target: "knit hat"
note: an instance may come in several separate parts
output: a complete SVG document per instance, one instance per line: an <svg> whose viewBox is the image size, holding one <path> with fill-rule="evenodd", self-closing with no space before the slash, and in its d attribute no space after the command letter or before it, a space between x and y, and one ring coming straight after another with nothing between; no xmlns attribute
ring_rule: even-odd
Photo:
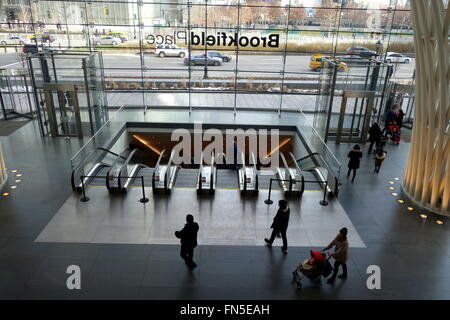
<svg viewBox="0 0 450 320"><path fill-rule="evenodd" d="M341 229L340 230L339 232L344 235L346 236L348 232L348 229L345 227Z"/></svg>

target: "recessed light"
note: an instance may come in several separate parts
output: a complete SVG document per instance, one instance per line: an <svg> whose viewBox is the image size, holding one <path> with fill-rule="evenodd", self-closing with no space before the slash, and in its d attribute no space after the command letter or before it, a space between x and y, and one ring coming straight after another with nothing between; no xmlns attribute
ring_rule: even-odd
<svg viewBox="0 0 450 320"><path fill-rule="evenodd" d="M16 174L16 177L22 177L22 174Z"/></svg>
<svg viewBox="0 0 450 320"><path fill-rule="evenodd" d="M414 211L414 208L412 207L407 207L407 210L410 211Z"/></svg>
<svg viewBox="0 0 450 320"><path fill-rule="evenodd" d="M16 189L18 187L14 185L14 186L9 187L12 189Z"/></svg>
<svg viewBox="0 0 450 320"><path fill-rule="evenodd" d="M13 173L19 172L17 171L19 170L15 169L10 171Z"/></svg>
<svg viewBox="0 0 450 320"><path fill-rule="evenodd" d="M442 225L445 223L441 220L436 220L436 222L438 225Z"/></svg>
<svg viewBox="0 0 450 320"><path fill-rule="evenodd" d="M394 184L396 182L393 181L389 181L389 184Z"/></svg>
<svg viewBox="0 0 450 320"><path fill-rule="evenodd" d="M403 204L405 201L401 199L397 200L398 203Z"/></svg>
<svg viewBox="0 0 450 320"><path fill-rule="evenodd" d="M9 192L6 192L2 193L2 196L8 196L11 194Z"/></svg>
<svg viewBox="0 0 450 320"><path fill-rule="evenodd" d="M401 178L395 177L394 180L399 181L400 179Z"/></svg>
<svg viewBox="0 0 450 320"><path fill-rule="evenodd" d="M427 215L423 214L418 215L423 219L426 219L427 217Z"/></svg>
<svg viewBox="0 0 450 320"><path fill-rule="evenodd" d="M394 196L398 196L398 193L394 192L390 193Z"/></svg>
<svg viewBox="0 0 450 320"><path fill-rule="evenodd" d="M20 179L16 179L15 182L18 183L22 182L22 180Z"/></svg>
<svg viewBox="0 0 450 320"><path fill-rule="evenodd" d="M394 186L390 186L389 189L391 190L395 190L395 187Z"/></svg>

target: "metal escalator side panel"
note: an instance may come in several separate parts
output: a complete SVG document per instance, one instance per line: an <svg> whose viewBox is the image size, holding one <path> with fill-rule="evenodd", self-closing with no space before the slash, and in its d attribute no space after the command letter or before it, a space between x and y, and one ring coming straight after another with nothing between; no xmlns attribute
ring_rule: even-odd
<svg viewBox="0 0 450 320"><path fill-rule="evenodd" d="M131 171L128 178L125 181L122 188L123 190L127 190L130 185L132 184L139 172L141 168L143 168L144 167L139 164L136 164ZM119 182L119 187L120 185L120 180Z"/></svg>
<svg viewBox="0 0 450 320"><path fill-rule="evenodd" d="M304 177L300 168L294 156L290 151L289 154L289 155L293 164L295 172L294 171L295 176L294 178L297 191L300 194L298 195L302 195L304 191L305 186Z"/></svg>
<svg viewBox="0 0 450 320"><path fill-rule="evenodd" d="M202 188L202 177L203 159L203 153L202 151L201 155L197 178L197 184L196 188L197 190L201 190Z"/></svg>

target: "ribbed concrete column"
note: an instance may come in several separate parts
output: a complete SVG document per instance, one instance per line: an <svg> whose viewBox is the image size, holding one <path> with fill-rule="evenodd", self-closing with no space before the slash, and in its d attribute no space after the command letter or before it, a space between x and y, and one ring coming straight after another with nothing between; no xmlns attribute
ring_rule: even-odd
<svg viewBox="0 0 450 320"><path fill-rule="evenodd" d="M449 127L450 117L450 103L449 99L450 79L449 59L450 55L448 39L450 19L450 13L448 9L448 1L438 0L411 0L416 58L416 95L412 139L403 186L404 191L418 204L434 212L445 215L450 215L450 131Z"/></svg>

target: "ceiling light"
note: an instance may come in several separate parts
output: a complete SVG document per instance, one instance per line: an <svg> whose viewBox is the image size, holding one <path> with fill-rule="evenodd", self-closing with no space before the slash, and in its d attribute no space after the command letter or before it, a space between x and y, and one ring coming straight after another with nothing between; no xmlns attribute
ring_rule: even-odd
<svg viewBox="0 0 450 320"><path fill-rule="evenodd" d="M412 207L407 207L407 210L410 211L414 211L414 208Z"/></svg>
<svg viewBox="0 0 450 320"><path fill-rule="evenodd" d="M389 181L389 184L394 184L396 182L393 181Z"/></svg>
<svg viewBox="0 0 450 320"><path fill-rule="evenodd" d="M401 178L395 177L394 180L399 181L400 179Z"/></svg>
<svg viewBox="0 0 450 320"><path fill-rule="evenodd" d="M401 199L397 200L398 203L403 204L405 201Z"/></svg>
<svg viewBox="0 0 450 320"><path fill-rule="evenodd" d="M18 187L14 185L14 186L9 187L12 189L16 189Z"/></svg>
<svg viewBox="0 0 450 320"><path fill-rule="evenodd" d="M19 172L17 171L19 170L15 169L10 172L14 173Z"/></svg>
<svg viewBox="0 0 450 320"><path fill-rule="evenodd" d="M394 192L390 193L394 196L398 196L398 193Z"/></svg>
<svg viewBox="0 0 450 320"><path fill-rule="evenodd" d="M22 182L22 180L20 179L16 179L15 182L18 183Z"/></svg>
<svg viewBox="0 0 450 320"><path fill-rule="evenodd" d="M418 215L423 219L426 219L427 217L427 215L423 214Z"/></svg>
<svg viewBox="0 0 450 320"><path fill-rule="evenodd" d="M22 174L16 174L16 177L22 177Z"/></svg>
<svg viewBox="0 0 450 320"><path fill-rule="evenodd" d="M9 192L6 192L2 193L2 196L8 196L11 194Z"/></svg>
<svg viewBox="0 0 450 320"><path fill-rule="evenodd" d="M390 186L389 189L391 190L395 190L395 187L394 186Z"/></svg>
<svg viewBox="0 0 450 320"><path fill-rule="evenodd" d="M438 225L442 225L445 223L441 220L436 220L436 222Z"/></svg>

